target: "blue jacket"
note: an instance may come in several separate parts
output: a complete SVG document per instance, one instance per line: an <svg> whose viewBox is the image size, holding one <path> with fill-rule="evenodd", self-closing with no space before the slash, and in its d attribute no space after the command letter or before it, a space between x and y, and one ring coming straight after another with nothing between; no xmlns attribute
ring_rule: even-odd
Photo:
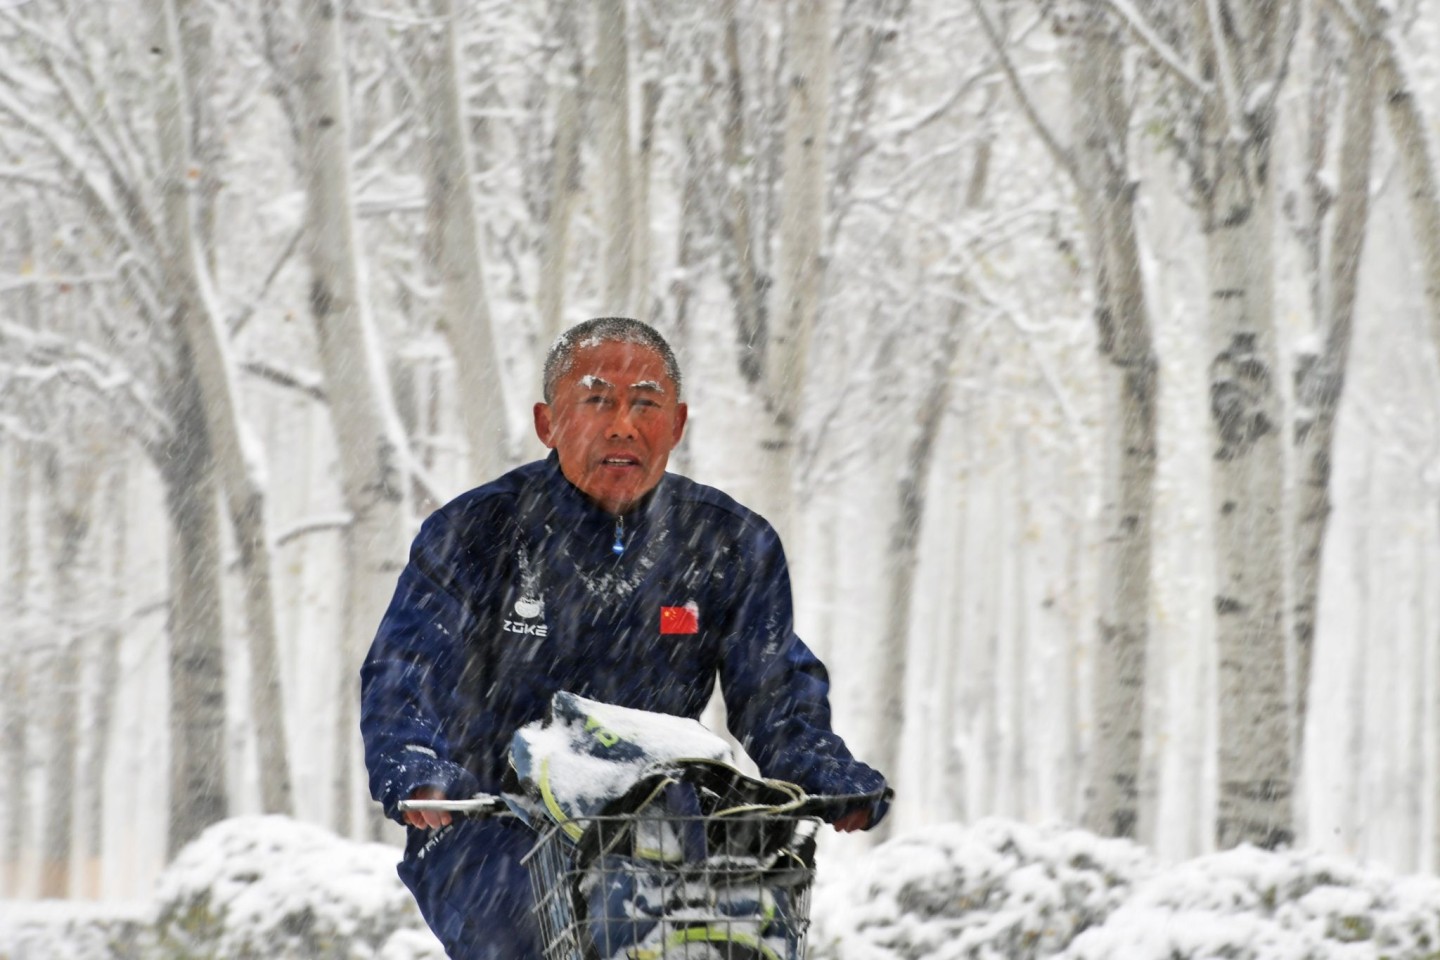
<svg viewBox="0 0 1440 960"><path fill-rule="evenodd" d="M553 693L566 689L595 700L698 719L720 677L730 728L766 776L795 782L811 794L876 793L886 785L881 774L855 759L831 727L826 670L794 632L789 573L778 536L767 522L723 493L671 473L621 521L592 504L563 476L554 453L456 498L425 521L363 668L361 722L372 795L396 818L398 802L423 785L441 787L452 797L499 791L512 732L543 716Z"/></svg>

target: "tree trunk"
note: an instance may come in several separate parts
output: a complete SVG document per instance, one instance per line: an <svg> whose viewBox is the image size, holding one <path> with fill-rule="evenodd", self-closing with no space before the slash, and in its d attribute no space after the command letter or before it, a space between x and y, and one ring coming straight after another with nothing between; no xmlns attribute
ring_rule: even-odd
<svg viewBox="0 0 1440 960"><path fill-rule="evenodd" d="M1380 100L1385 105L1393 142L1398 153L1409 199L1411 230L1418 250L1429 317L1432 342L1440 349L1440 183L1429 133L1430 126L1422 113L1414 85L1390 33L1380 29L1384 22L1379 6L1370 0L1360 4L1365 19L1376 31L1379 67Z"/></svg>
<svg viewBox="0 0 1440 960"><path fill-rule="evenodd" d="M72 893L73 879L81 663L80 651L95 620L95 601L90 592L95 582L94 553L89 544L98 467L92 457L81 458L73 448L53 448L44 459L46 549L50 566L50 611L42 713L45 732L45 777L43 825L40 838L41 862L40 896L63 899Z"/></svg>
<svg viewBox="0 0 1440 960"><path fill-rule="evenodd" d="M1128 164L1129 102L1124 75L1124 44L1104 9L1092 5L1085 10L1069 62L1075 100L1074 139L1095 273L1095 314L1102 380L1104 448L1101 496L1102 547L1098 576L1097 646L1093 683L1095 734L1087 759L1084 825L1102 835L1135 838L1139 819L1144 707L1151 598L1151 545L1156 461L1157 367L1143 281L1134 214L1135 190Z"/></svg>
<svg viewBox="0 0 1440 960"><path fill-rule="evenodd" d="M218 599L221 589L215 470L201 392L188 350L181 344L173 378L166 386L166 406L175 429L167 454L159 462L171 532L169 557L170 607L168 626L170 671L170 818L166 856L172 858L204 829L227 816L223 625Z"/></svg>
<svg viewBox="0 0 1440 960"><path fill-rule="evenodd" d="M601 181L601 214L604 256L604 313L633 316L635 277L634 253L639 232L647 227L635 221L634 160L630 134L630 96L627 0L596 0L596 56L590 87L594 108L597 160L594 172Z"/></svg>
<svg viewBox="0 0 1440 960"><path fill-rule="evenodd" d="M1270 848L1291 840L1291 721L1286 694L1281 512L1284 463L1279 444L1280 405L1276 384L1277 358L1271 312L1271 197L1268 183L1238 173L1245 159L1239 146L1221 147L1229 171L1221 174L1210 222L1211 367L1210 388L1214 459L1213 518L1216 530L1217 592L1215 603L1220 665L1219 845L1224 850L1246 841Z"/></svg>
<svg viewBox="0 0 1440 960"><path fill-rule="evenodd" d="M354 214L348 146L350 138L347 84L337 4L330 0L301 0L305 41L301 53L298 82L304 115L303 171L307 198L308 252L312 273L311 306L337 441L343 496L353 519L347 533L349 584L340 660L337 756L334 795L338 831L351 833L350 814L355 798L353 782L358 766L358 671L364 651L387 606L405 557L411 519L408 489L408 453L370 310Z"/></svg>
<svg viewBox="0 0 1440 960"><path fill-rule="evenodd" d="M737 1L729 0L726 5L724 56L726 67L724 119L722 125L722 219L729 243L729 255L733 260L730 283L735 313L739 367L747 382L757 386L763 374L764 359L767 353L768 325L763 294L763 278L758 256L759 247L752 222L748 169L744 75L740 55Z"/></svg>
<svg viewBox="0 0 1440 960"><path fill-rule="evenodd" d="M582 120L580 92L584 84L583 69L575 4L565 0L555 0L553 7L556 16L555 33L563 75L555 95L555 128L551 167L551 187L544 226L537 300L544 349L549 347L563 329L570 228L581 191L581 166L580 139Z"/></svg>
<svg viewBox="0 0 1440 960"><path fill-rule="evenodd" d="M1323 350L1318 356L1301 356L1295 375L1295 395L1298 408L1294 435L1296 462L1301 473L1293 501L1295 603L1293 627L1296 651L1295 759L1303 758L1323 548L1331 509L1330 491L1336 420L1347 374L1360 264L1367 230L1375 105L1376 43L1356 38L1350 51L1339 183L1330 254L1326 329Z"/></svg>
<svg viewBox="0 0 1440 960"><path fill-rule="evenodd" d="M654 232L651 222L651 202L656 123L664 91L663 38L656 33L654 14L645 15L642 11L638 28L640 38L641 62L639 138L636 145L635 160L633 219L635 230L632 255L633 263L632 275L634 286L632 299L634 316L645 319L658 311L652 292L651 266Z"/></svg>
<svg viewBox="0 0 1440 960"><path fill-rule="evenodd" d="M826 153L830 91L831 34L829 0L798 0L790 8L784 151L784 192L779 226L780 242L777 297L766 355L766 398L771 420L761 444L760 473L768 499L762 512L783 537L791 532L794 496L794 447L800 400L806 376L812 332L818 316L823 284Z"/></svg>
<svg viewBox="0 0 1440 960"><path fill-rule="evenodd" d="M164 268L174 300L174 320L193 360L212 450L233 527L239 559L251 663L251 710L256 732L262 807L266 813L291 813L293 805L284 720L284 701L280 675L271 560L260 445L250 434L243 417L223 320L212 290L210 274L196 230L197 204L189 184L192 166L186 120L191 99L181 67L186 60L181 44L178 18L171 0L151 0L152 41L149 47L157 79L156 119L161 155L164 221L168 244Z"/></svg>
<svg viewBox="0 0 1440 960"><path fill-rule="evenodd" d="M97 625L85 647L85 670L90 678L85 689L86 705L85 743L79 768L87 773L78 780L77 813L83 828L80 834L80 860L84 867L81 894L92 899L101 898L105 800L104 778L116 690L115 679L119 674L126 592L126 524L128 465L123 454L107 458L108 475L105 481L101 514L110 530L105 543L96 601L108 612L103 623Z"/></svg>
<svg viewBox="0 0 1440 960"><path fill-rule="evenodd" d="M937 437L949 402L953 365L961 342L962 312L957 306L947 320L940 341L933 353L918 405L918 425L908 445L897 492L899 506L890 533L885 566L885 632L881 648L886 653L878 683L882 707L875 761L878 769L892 777L900 777L901 748L905 717L907 672L911 642L911 618L927 487ZM893 827L893 818L888 818L871 832L876 843L888 838Z"/></svg>
<svg viewBox="0 0 1440 960"><path fill-rule="evenodd" d="M442 325L456 360L460 412L470 453L470 469L476 479L489 479L502 472L508 459L508 424L502 368L498 358L484 274L480 228L471 187L472 161L461 95L459 41L452 0L435 0L434 13L442 25L439 37L426 58L430 121L426 152L429 225L443 288Z"/></svg>
<svg viewBox="0 0 1440 960"><path fill-rule="evenodd" d="M31 479L32 463L29 444L16 440L7 443L6 527L8 538L3 595L4 604L0 611L13 631L3 654L4 680L0 692L0 714L4 714L0 737L3 759L0 763L0 809L5 817L0 827L0 854L5 865L2 888L6 897L19 897L24 876L23 866L27 852L26 839L32 832L33 810L27 790L27 754L31 711L30 682L31 648L34 643L31 614L32 550L30 534Z"/></svg>

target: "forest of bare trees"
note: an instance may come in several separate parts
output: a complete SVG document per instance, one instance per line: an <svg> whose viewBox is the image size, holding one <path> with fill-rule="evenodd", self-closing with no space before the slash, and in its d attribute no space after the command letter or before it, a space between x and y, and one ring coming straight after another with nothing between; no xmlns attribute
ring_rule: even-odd
<svg viewBox="0 0 1440 960"><path fill-rule="evenodd" d="M390 837L365 793L356 725L357 669L421 519L452 496L542 452L527 427L543 352L561 328L592 315L634 314L669 336L685 367L691 426L671 467L727 490L777 525L792 561L801 634L831 667L837 728L899 791L882 836L939 820L1060 819L1179 858L1240 844L1312 846L1415 871L1440 869L1440 104L1440 4L1433 0L966 0L737 0L700 4L674 0L13 0L0 5L0 609L0 897L106 897L131 893L210 823L243 812L285 813L355 837Z"/></svg>

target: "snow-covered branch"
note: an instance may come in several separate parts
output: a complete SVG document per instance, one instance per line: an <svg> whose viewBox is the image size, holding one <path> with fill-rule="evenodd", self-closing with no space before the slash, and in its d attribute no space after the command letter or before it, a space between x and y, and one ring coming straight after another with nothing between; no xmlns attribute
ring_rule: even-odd
<svg viewBox="0 0 1440 960"><path fill-rule="evenodd" d="M1062 144L1048 124L1040 115L1027 91L1007 48L1004 39L986 13L980 0L969 0L985 34L998 58L1018 103L1037 134L1051 154L1058 166L1075 182L1079 183L1079 174L1072 152Z"/></svg>
<svg viewBox="0 0 1440 960"><path fill-rule="evenodd" d="M84 343L70 342L61 337L32 330L12 322L0 320L0 352L5 358L0 364L0 400L6 395L5 385L9 382L24 382L27 386L25 395L51 384L61 383L82 389L116 415L149 453L156 456L174 428L170 419L150 395L148 388L116 359Z"/></svg>
<svg viewBox="0 0 1440 960"><path fill-rule="evenodd" d="M1212 87L1168 44L1154 31L1128 0L1107 0L1108 4L1122 19L1133 34L1150 49L1175 76L1188 84L1202 96L1209 96Z"/></svg>

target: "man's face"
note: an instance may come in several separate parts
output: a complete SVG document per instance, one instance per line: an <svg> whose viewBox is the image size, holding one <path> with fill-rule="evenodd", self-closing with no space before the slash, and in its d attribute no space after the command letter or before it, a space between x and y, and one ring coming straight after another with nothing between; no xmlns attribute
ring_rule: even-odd
<svg viewBox="0 0 1440 960"><path fill-rule="evenodd" d="M676 385L665 372L664 362L657 352L643 345L623 342L603 342L574 349L570 368L556 383L552 402L534 405L535 429L542 444L557 451L563 475L591 499L610 513L623 513L659 483L672 450L681 439L688 412L685 404L678 402Z"/></svg>

